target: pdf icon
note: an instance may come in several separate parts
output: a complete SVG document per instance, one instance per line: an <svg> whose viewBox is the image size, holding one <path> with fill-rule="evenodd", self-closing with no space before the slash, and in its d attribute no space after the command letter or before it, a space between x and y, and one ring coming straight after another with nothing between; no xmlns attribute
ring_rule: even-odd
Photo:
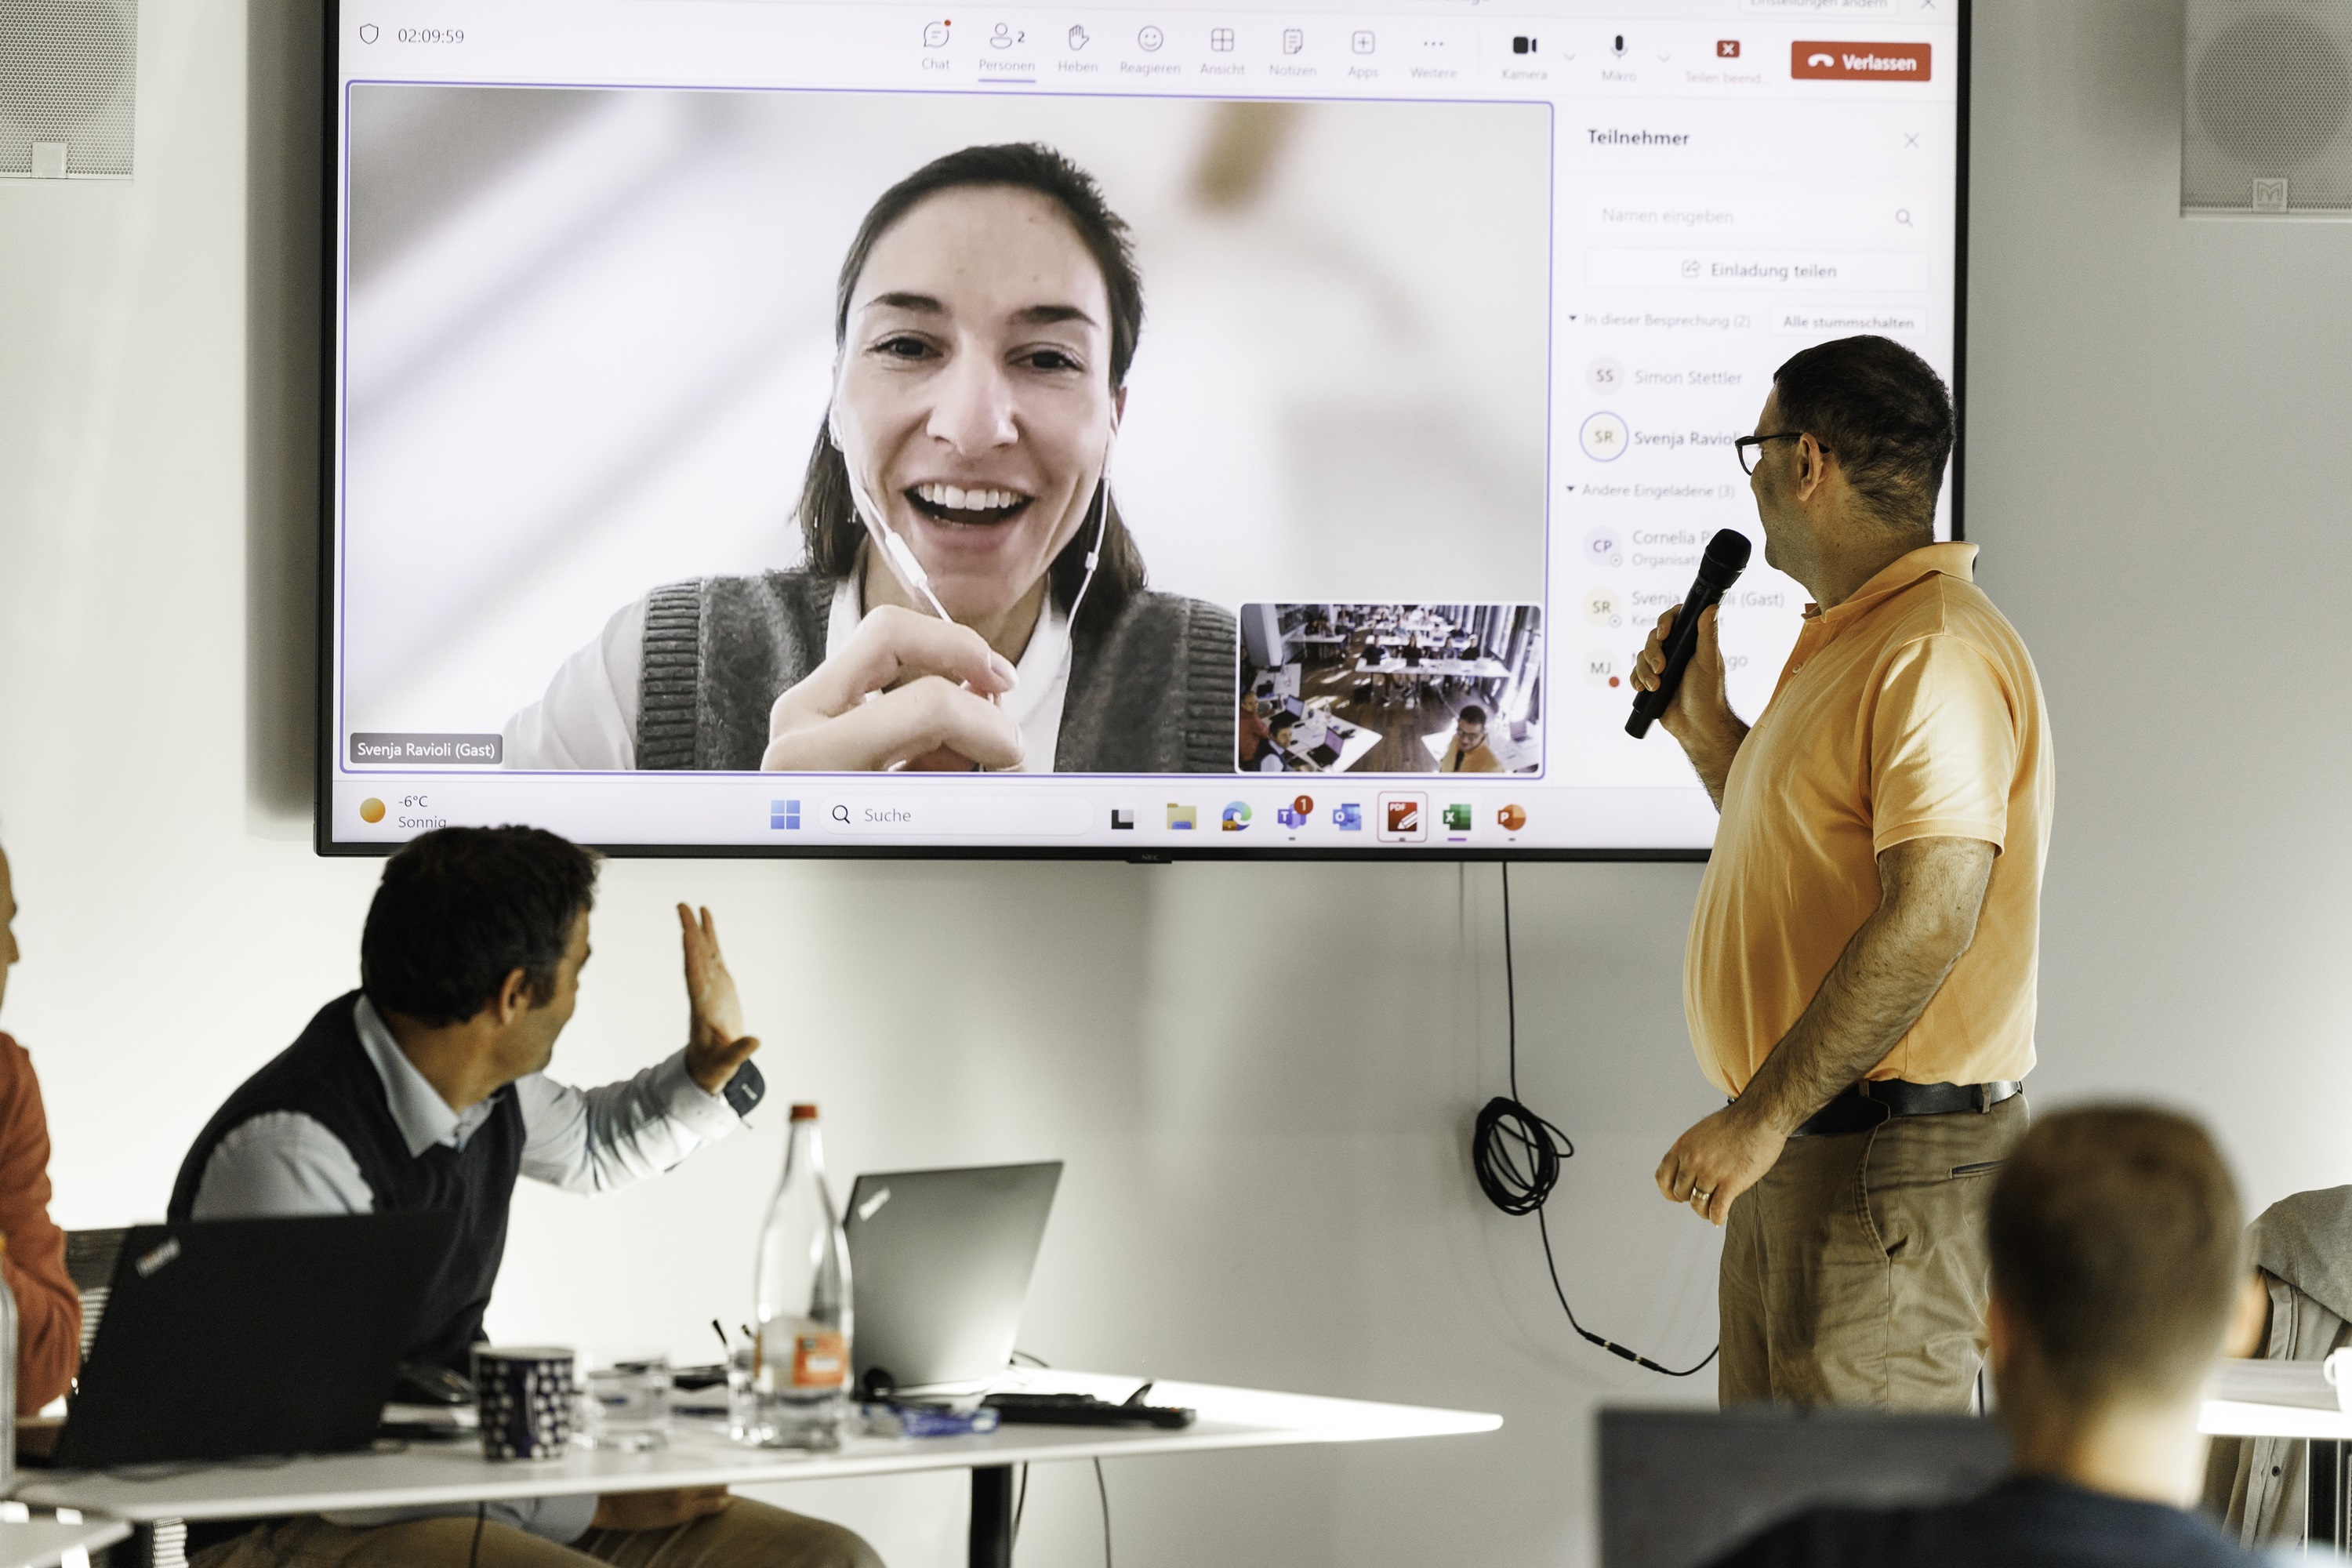
<svg viewBox="0 0 2352 1568"><path fill-rule="evenodd" d="M1383 794L1379 798L1379 840L1389 843L1426 843L1426 796L1419 794Z"/></svg>

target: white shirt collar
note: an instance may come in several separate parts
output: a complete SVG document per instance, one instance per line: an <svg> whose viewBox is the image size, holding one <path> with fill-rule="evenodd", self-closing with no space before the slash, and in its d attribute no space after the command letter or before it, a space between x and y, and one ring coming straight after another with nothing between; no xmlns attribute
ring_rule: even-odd
<svg viewBox="0 0 2352 1568"><path fill-rule="evenodd" d="M373 1002L363 994L355 1007L354 1025L361 1043L384 1087L389 1110L413 1158L439 1142L462 1147L467 1136L487 1121L493 1102L488 1100L462 1113L453 1110L400 1048Z"/></svg>
<svg viewBox="0 0 2352 1568"><path fill-rule="evenodd" d="M1022 731L1024 752L1022 772L1053 772L1072 660L1068 617L1048 592L1041 616L1015 667L1018 685L1001 703ZM829 609L825 657L836 657L864 616L859 587L866 559L862 544L856 569L837 584Z"/></svg>

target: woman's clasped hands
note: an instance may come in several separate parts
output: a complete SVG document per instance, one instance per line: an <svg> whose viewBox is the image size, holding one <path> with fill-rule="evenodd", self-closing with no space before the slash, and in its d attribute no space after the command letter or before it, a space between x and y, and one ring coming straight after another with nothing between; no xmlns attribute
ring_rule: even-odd
<svg viewBox="0 0 2352 1568"><path fill-rule="evenodd" d="M1013 667L970 628L894 605L880 605L864 616L847 643L776 700L770 711L769 740L760 764L764 771L835 772L1011 770L1022 765L1025 751L1020 727L996 700L1018 684Z"/></svg>

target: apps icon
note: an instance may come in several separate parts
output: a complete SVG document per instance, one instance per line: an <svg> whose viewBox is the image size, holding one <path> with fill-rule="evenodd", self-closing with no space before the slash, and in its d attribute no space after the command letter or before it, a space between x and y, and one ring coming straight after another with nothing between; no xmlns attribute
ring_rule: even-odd
<svg viewBox="0 0 2352 1568"><path fill-rule="evenodd" d="M1360 803L1349 802L1336 805L1331 811L1331 820L1339 830L1351 832L1362 830L1363 818Z"/></svg>
<svg viewBox="0 0 2352 1568"><path fill-rule="evenodd" d="M1496 816L1496 824L1507 831L1515 833L1526 826L1527 815L1523 807L1516 804L1508 804L1498 809Z"/></svg>
<svg viewBox="0 0 2352 1568"><path fill-rule="evenodd" d="M385 814L385 804L379 798L372 796L363 800L359 806L359 814L362 821L372 825L382 821Z"/></svg>
<svg viewBox="0 0 2352 1568"><path fill-rule="evenodd" d="M1221 815L1222 831L1235 832L1246 830L1253 819L1252 810L1245 802L1236 801L1228 804Z"/></svg>
<svg viewBox="0 0 2352 1568"><path fill-rule="evenodd" d="M1449 803L1443 808L1442 820L1445 830L1450 833L1466 833L1472 827L1473 809L1468 803Z"/></svg>
<svg viewBox="0 0 2352 1568"><path fill-rule="evenodd" d="M1277 819L1283 826L1295 830L1304 827L1311 817L1315 804L1311 796L1301 795L1286 805L1277 809Z"/></svg>
<svg viewBox="0 0 2352 1568"><path fill-rule="evenodd" d="M798 830L801 826L801 802L796 799L771 800L770 808L770 826L772 830Z"/></svg>
<svg viewBox="0 0 2352 1568"><path fill-rule="evenodd" d="M1354 53L1360 55L1369 55L1374 53L1376 48L1376 35L1370 30L1358 30L1351 35L1351 47Z"/></svg>
<svg viewBox="0 0 2352 1568"><path fill-rule="evenodd" d="M1136 814L1132 808L1112 808L1110 826L1113 830L1133 830L1136 825Z"/></svg>
<svg viewBox="0 0 2352 1568"><path fill-rule="evenodd" d="M1169 830L1194 830L1198 825L1197 806L1188 805L1181 805L1171 803L1166 807L1166 826Z"/></svg>
<svg viewBox="0 0 2352 1568"><path fill-rule="evenodd" d="M1417 794L1384 794L1378 798L1379 841L1418 843L1426 841L1426 796Z"/></svg>

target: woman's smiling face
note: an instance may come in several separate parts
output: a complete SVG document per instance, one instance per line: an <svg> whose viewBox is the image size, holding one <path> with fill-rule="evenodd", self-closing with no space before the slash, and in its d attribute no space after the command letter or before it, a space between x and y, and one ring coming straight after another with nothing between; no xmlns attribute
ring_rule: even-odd
<svg viewBox="0 0 2352 1568"><path fill-rule="evenodd" d="M1052 561L1087 520L1124 396L1108 384L1109 313L1103 275L1077 232L1053 199L1017 186L973 186L946 190L920 201L878 238L852 292L835 424L853 476L920 560L940 601L960 623L1004 616L1039 584Z"/></svg>

